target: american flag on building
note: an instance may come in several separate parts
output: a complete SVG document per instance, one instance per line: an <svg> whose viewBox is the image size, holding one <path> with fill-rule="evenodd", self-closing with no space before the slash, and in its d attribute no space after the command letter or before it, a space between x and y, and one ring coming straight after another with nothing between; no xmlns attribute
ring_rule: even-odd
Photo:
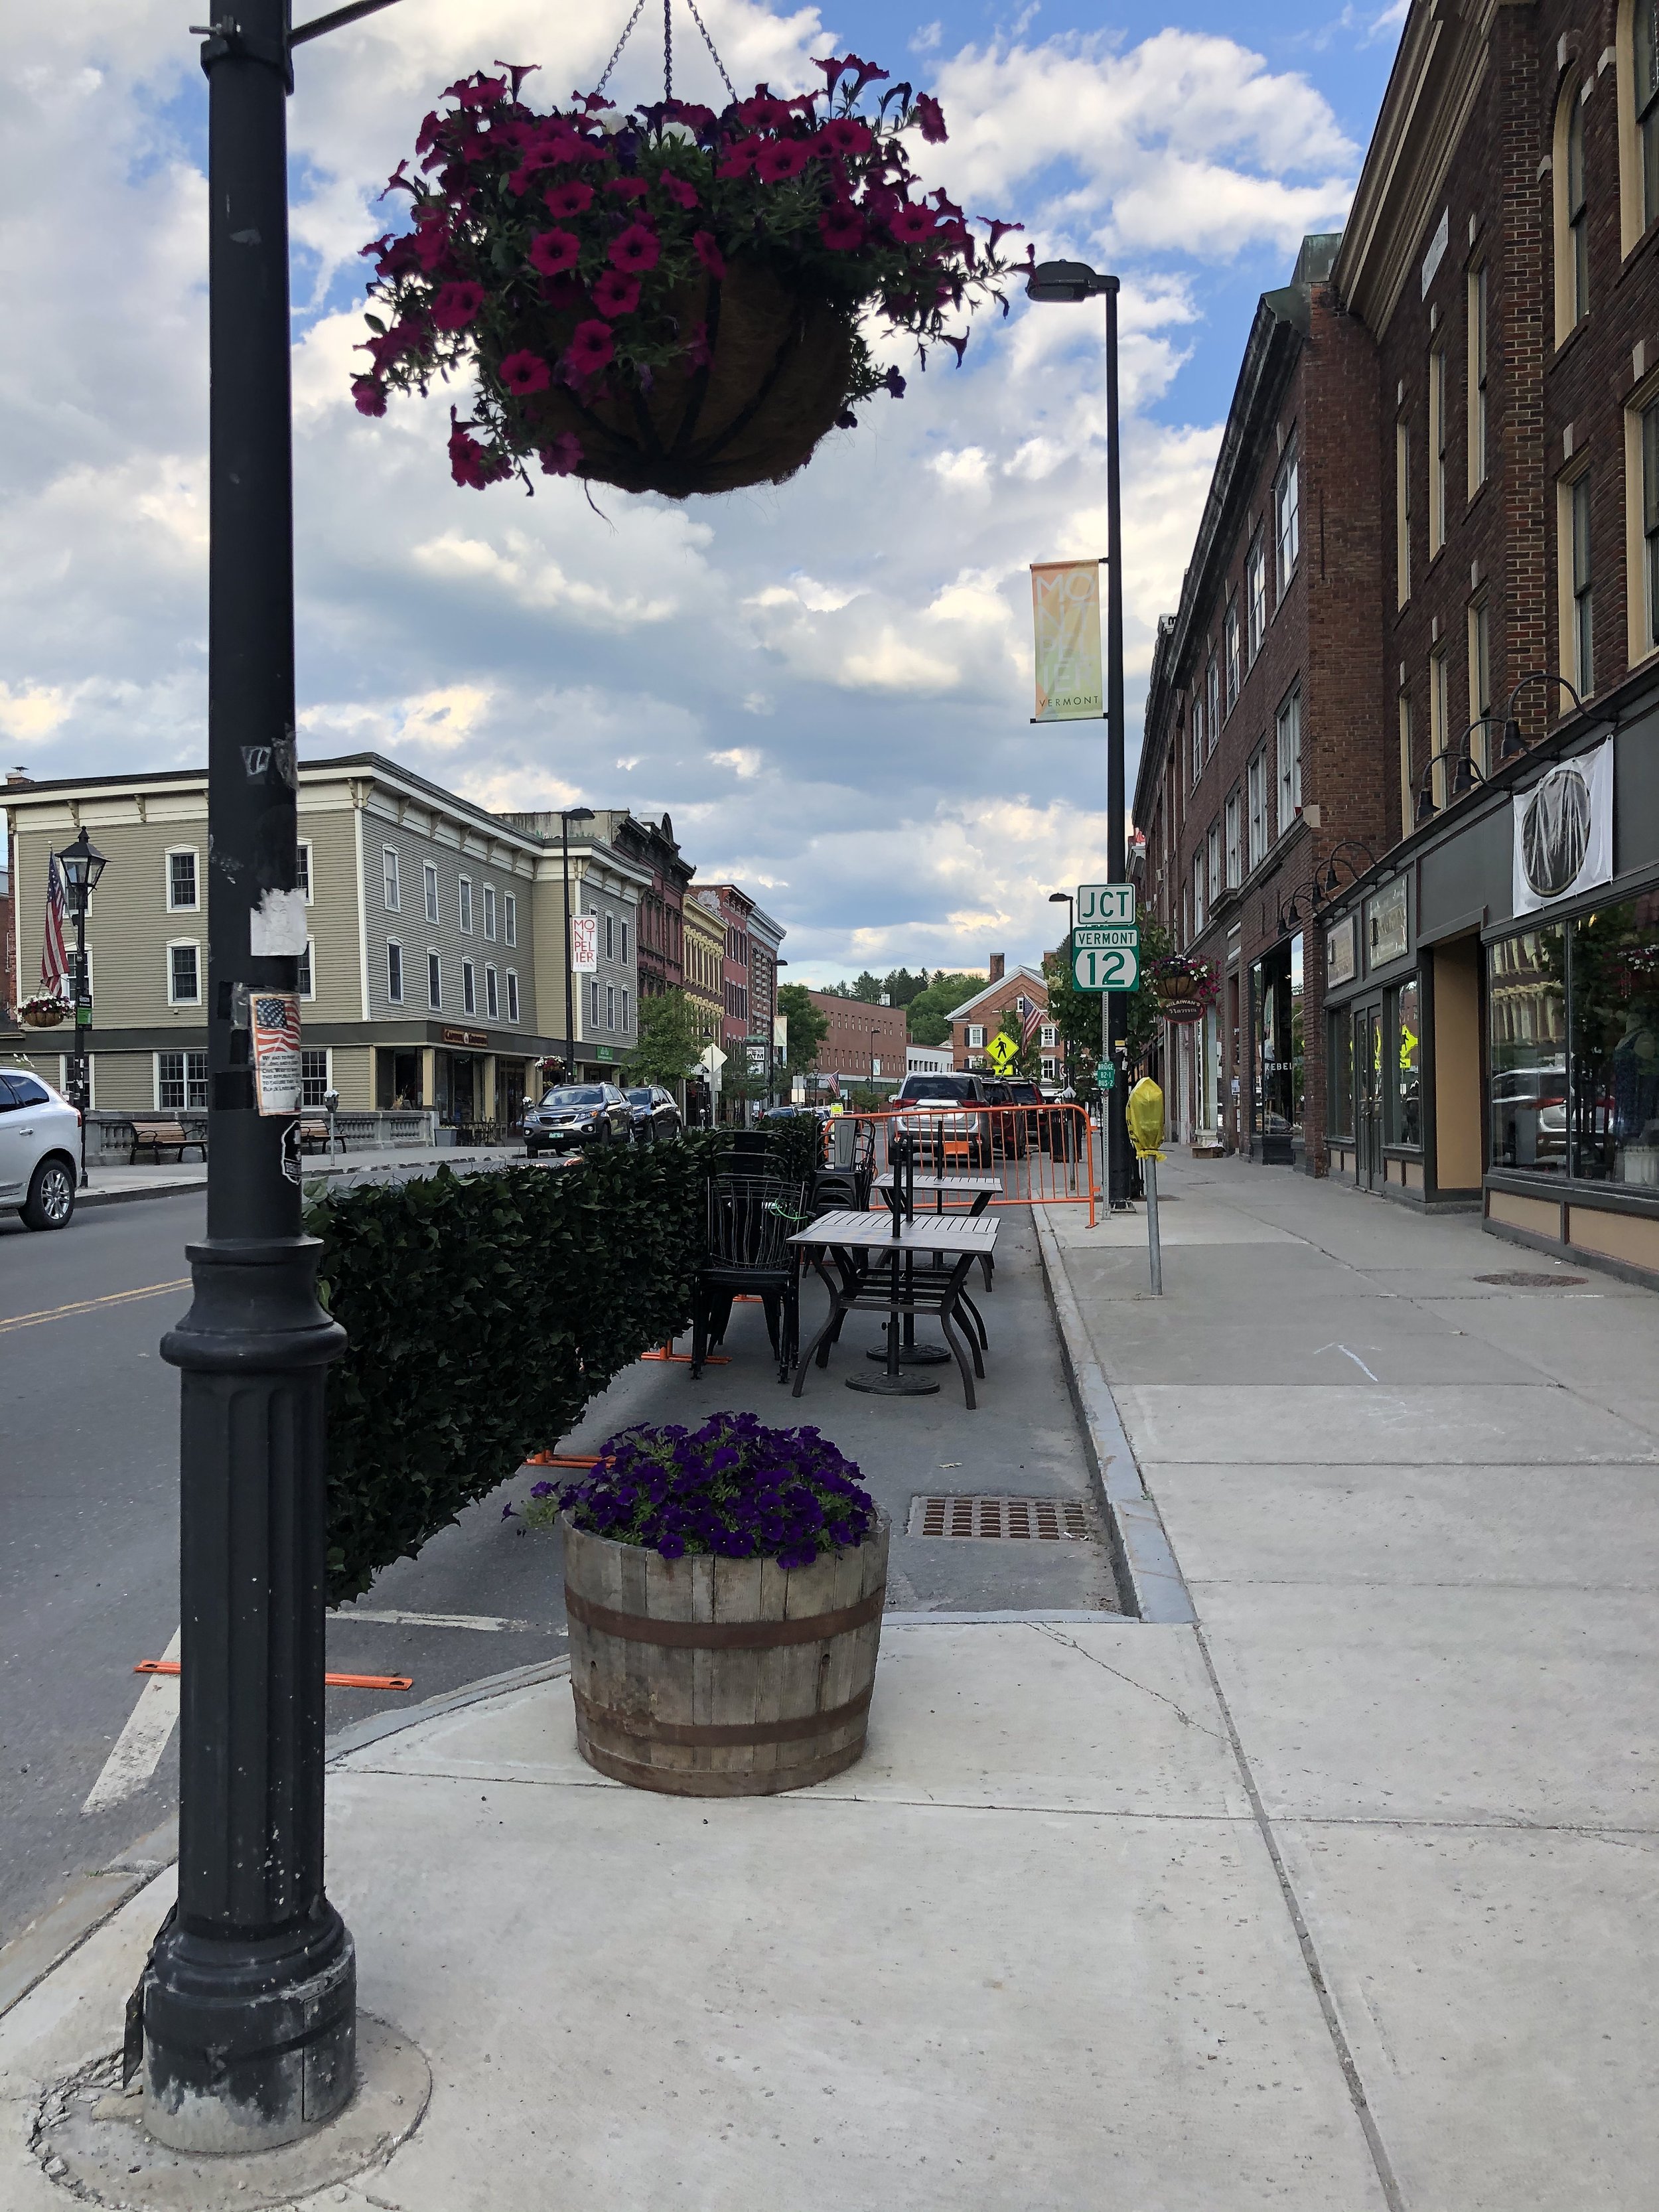
<svg viewBox="0 0 1659 2212"><path fill-rule="evenodd" d="M47 993L61 997L68 996L65 988L69 965L64 930L66 903L64 881L58 855L54 853L49 856L46 905L40 981Z"/></svg>
<svg viewBox="0 0 1659 2212"><path fill-rule="evenodd" d="M1029 1049L1045 1018L1046 1009L1041 1005L1034 1001L1030 1003L1022 1024L1020 1039L1022 1050Z"/></svg>

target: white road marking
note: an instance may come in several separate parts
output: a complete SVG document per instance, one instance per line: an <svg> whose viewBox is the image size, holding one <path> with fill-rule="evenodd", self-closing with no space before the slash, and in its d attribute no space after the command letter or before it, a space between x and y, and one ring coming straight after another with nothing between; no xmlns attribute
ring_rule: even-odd
<svg viewBox="0 0 1659 2212"><path fill-rule="evenodd" d="M1374 1382L1380 1382L1380 1379L1358 1355L1344 1345L1331 1343L1316 1348L1315 1356L1330 1350L1339 1351L1351 1360Z"/></svg>
<svg viewBox="0 0 1659 2212"><path fill-rule="evenodd" d="M530 1630L535 1624L513 1618L462 1614L448 1614L395 1609L359 1610L355 1608L337 1612L331 1617L341 1622L358 1621L403 1626L464 1629L495 1632Z"/></svg>
<svg viewBox="0 0 1659 2212"><path fill-rule="evenodd" d="M134 1794L150 1780L161 1758L179 1715L179 1681L178 1676L153 1675L145 1680L132 1711L82 1808L83 1814L100 1811ZM176 1630L162 1657L175 1661L180 1656L181 1632Z"/></svg>

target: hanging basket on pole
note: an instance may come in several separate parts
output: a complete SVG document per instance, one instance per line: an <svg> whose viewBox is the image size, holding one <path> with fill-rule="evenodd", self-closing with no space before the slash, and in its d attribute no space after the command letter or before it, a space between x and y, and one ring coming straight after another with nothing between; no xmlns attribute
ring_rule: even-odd
<svg viewBox="0 0 1659 2212"><path fill-rule="evenodd" d="M473 489L539 469L678 498L788 479L875 394L903 395L905 378L877 353L896 336L963 353L967 337L947 322L991 298L1007 307L1000 240L1017 226L992 222L982 240L943 190L921 194L904 134L939 143L946 136L939 103L855 57L823 59L824 90L783 99L762 86L719 112L670 98L665 37L665 100L628 115L608 105L602 88L560 110L536 112L521 98L526 67L459 80L421 126L413 175L402 162L387 187L410 195L410 228L374 241L368 368L353 383L361 411L383 415L390 391L428 392L434 379L471 374L477 388L469 415L451 409L451 475Z"/></svg>

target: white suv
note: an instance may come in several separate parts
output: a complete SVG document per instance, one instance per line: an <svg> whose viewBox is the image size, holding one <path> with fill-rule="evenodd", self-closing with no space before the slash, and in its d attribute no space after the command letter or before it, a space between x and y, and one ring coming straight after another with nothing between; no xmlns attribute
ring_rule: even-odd
<svg viewBox="0 0 1659 2212"><path fill-rule="evenodd" d="M26 1067L0 1067L0 1205L15 1204L27 1226L37 1231L65 1227L73 1214L77 1185L81 1116L76 1109Z"/></svg>

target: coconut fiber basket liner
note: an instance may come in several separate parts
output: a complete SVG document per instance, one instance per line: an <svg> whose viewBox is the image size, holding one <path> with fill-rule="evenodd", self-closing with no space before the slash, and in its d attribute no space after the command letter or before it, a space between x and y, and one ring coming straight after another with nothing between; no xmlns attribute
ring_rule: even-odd
<svg viewBox="0 0 1659 2212"><path fill-rule="evenodd" d="M794 295L762 264L736 259L723 279L701 278L676 298L675 311L683 330L705 322L710 357L705 365L659 370L649 392L627 389L585 403L566 386L553 386L526 402L526 413L541 438L574 431L584 450L579 474L632 492L653 491L677 499L786 480L799 470L844 409L853 353L848 313L824 299ZM562 350L559 342L526 331L526 340L547 353Z"/></svg>

